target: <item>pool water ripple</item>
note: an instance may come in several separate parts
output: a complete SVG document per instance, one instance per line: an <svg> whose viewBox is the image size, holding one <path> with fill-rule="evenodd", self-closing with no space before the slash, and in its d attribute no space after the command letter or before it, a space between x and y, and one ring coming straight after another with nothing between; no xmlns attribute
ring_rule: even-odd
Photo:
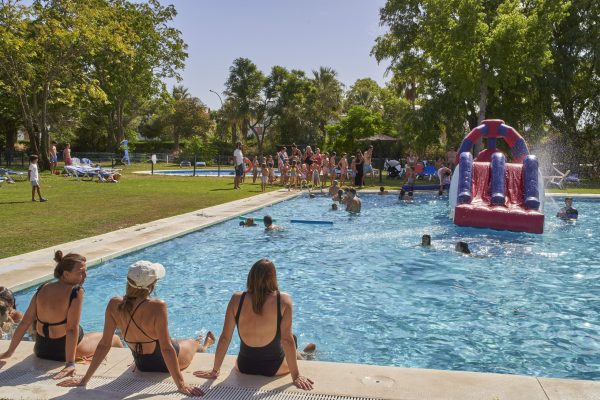
<svg viewBox="0 0 600 400"><path fill-rule="evenodd" d="M82 324L87 331L102 330L104 307L110 297L122 294L128 265L141 258L164 263L168 275L157 287L156 296L165 299L169 305L170 333L177 337L194 336L209 329L219 333L228 301L233 291L244 289L249 268L258 258L267 257L275 260L281 289L291 294L294 302L294 329L302 346L309 342L317 342L319 360L455 370L465 370L600 380L600 263L596 255L600 244L600 202L576 199L581 219L573 226L553 218L562 200L547 201L545 234L538 235L456 227L449 220L447 202L426 194L418 196L413 204L400 203L395 196L364 195L361 216L350 216L342 211L330 211L331 200L320 196L312 200L304 196L251 213L258 218L270 213L286 230L282 232L266 232L261 228L240 228L236 219L109 261L89 271ZM334 221L334 226L290 224L289 219L315 219ZM469 242L473 257L460 255L453 250L457 240ZM429 233L434 241L431 249L419 247L422 233ZM18 293L18 304L27 304L34 290ZM228 353L235 355L240 345L236 334Z"/></svg>

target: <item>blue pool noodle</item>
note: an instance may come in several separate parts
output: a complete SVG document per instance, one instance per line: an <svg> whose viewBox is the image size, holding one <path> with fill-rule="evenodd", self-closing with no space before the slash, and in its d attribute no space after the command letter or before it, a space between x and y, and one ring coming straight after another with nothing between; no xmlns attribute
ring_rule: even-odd
<svg viewBox="0 0 600 400"><path fill-rule="evenodd" d="M473 164L473 155L469 152L463 152L460 154L459 167L460 165L459 172L458 187L457 204L469 204L472 200L472 186Z"/></svg>
<svg viewBox="0 0 600 400"><path fill-rule="evenodd" d="M540 206L538 181L539 167L537 158L533 155L529 155L525 157L523 164L524 195L525 200L524 203L526 209L538 210Z"/></svg>
<svg viewBox="0 0 600 400"><path fill-rule="evenodd" d="M310 220L298 220L292 219L294 220L290 220L290 223L294 223L313 224L330 225L334 225L332 221L328 221Z"/></svg>
<svg viewBox="0 0 600 400"><path fill-rule="evenodd" d="M491 203L494 205L505 205L505 171L506 163L504 153L497 152L492 154L491 161Z"/></svg>

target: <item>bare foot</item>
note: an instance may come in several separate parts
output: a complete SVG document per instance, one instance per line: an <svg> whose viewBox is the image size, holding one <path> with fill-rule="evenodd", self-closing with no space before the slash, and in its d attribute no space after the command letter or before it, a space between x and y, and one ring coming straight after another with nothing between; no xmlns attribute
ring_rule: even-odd
<svg viewBox="0 0 600 400"><path fill-rule="evenodd" d="M211 331L208 331L204 344L205 349L209 347L215 343L216 339L214 335Z"/></svg>

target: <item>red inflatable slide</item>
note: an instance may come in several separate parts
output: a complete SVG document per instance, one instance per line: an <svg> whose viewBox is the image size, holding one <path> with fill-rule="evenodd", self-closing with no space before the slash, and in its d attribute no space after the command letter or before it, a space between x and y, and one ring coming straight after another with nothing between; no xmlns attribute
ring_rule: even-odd
<svg viewBox="0 0 600 400"><path fill-rule="evenodd" d="M450 191L450 201L453 212L454 223L458 225L535 233L543 233L544 220L543 207L543 188L540 184L537 159L528 153L526 143L516 131L499 120L486 120L466 137L460 147L459 162L454 174ZM514 163L506 163L506 156L495 148L497 138L503 138L512 148L512 156ZM487 149L481 152L475 160L470 152L473 144L480 136L487 139Z"/></svg>

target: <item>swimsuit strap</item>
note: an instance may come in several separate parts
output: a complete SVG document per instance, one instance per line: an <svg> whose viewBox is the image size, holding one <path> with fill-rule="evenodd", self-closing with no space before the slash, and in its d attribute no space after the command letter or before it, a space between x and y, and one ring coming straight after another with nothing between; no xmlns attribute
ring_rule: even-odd
<svg viewBox="0 0 600 400"><path fill-rule="evenodd" d="M148 299L144 299L144 300L140 302L130 314L130 319L127 325L125 332L123 336L124 340L127 341L126 338L127 333L131 323L132 321L136 327L146 336L151 339L152 339L152 341L142 342L135 342L136 344L149 343L155 342L158 339L154 339L147 334L145 332L136 322L133 318L134 315L140 306L147 301L148 301Z"/></svg>
<svg viewBox="0 0 600 400"><path fill-rule="evenodd" d="M241 311L243 303L245 298L246 292L243 292L241 296L235 318L236 324L238 324Z"/></svg>
<svg viewBox="0 0 600 400"><path fill-rule="evenodd" d="M41 320L39 318L37 315L37 306L36 309L36 320L43 324L42 328L45 337L49 338L50 334L49 333L49 326L55 326L62 325L67 323L68 310L69 310L73 300L77 297L80 289L83 289L81 285L77 285L72 288L69 298L69 304L67 312L67 315L64 320L59 322L53 323L48 323ZM40 291L46 284L41 284L36 291L36 297ZM37 296L36 301L37 303Z"/></svg>
<svg viewBox="0 0 600 400"><path fill-rule="evenodd" d="M280 292L281 291L277 290L277 329L276 336L280 336L280 327L282 319L281 306L280 296Z"/></svg>

